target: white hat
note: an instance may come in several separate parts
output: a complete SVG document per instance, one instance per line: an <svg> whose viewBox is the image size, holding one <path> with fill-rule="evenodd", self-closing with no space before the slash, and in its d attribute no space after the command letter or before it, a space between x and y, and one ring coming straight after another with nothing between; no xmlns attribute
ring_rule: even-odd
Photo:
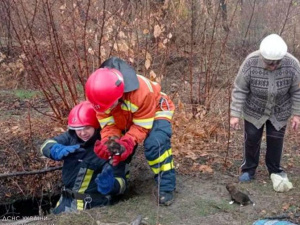
<svg viewBox="0 0 300 225"><path fill-rule="evenodd" d="M264 38L261 43L259 48L260 52L263 57L264 58L270 60L280 60L286 55L287 51L287 46L285 42L279 35L275 34L271 34Z"/></svg>

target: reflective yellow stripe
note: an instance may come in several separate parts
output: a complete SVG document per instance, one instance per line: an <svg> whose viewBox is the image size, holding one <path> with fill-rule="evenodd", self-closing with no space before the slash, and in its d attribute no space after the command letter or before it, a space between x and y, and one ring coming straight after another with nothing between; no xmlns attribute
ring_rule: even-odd
<svg viewBox="0 0 300 225"><path fill-rule="evenodd" d="M175 111L157 111L155 114L155 118L162 117L163 117L167 118L171 120L173 116L174 112Z"/></svg>
<svg viewBox="0 0 300 225"><path fill-rule="evenodd" d="M84 208L84 204L83 200L76 200L77 202L77 210L83 210Z"/></svg>
<svg viewBox="0 0 300 225"><path fill-rule="evenodd" d="M84 193L84 192L87 188L91 180L92 176L94 172L93 170L87 169L87 171L84 177L84 179L78 192L79 193Z"/></svg>
<svg viewBox="0 0 300 225"><path fill-rule="evenodd" d="M160 168L155 168L151 167L152 171L156 174L160 174L159 173L164 171L168 171L174 168L174 163L172 159L172 162L162 165Z"/></svg>
<svg viewBox="0 0 300 225"><path fill-rule="evenodd" d="M144 77L140 75L138 75L139 77L143 79L143 80L146 84L148 87L151 93L152 91L153 93L153 87L152 89L151 81Z"/></svg>
<svg viewBox="0 0 300 225"><path fill-rule="evenodd" d="M133 123L137 125L147 129L151 129L153 125L154 118L150 118L146 119L133 119Z"/></svg>
<svg viewBox="0 0 300 225"><path fill-rule="evenodd" d="M40 148L40 151L43 155L43 149L47 144L52 143L56 143L58 142L52 139L48 139L50 140L46 140Z"/></svg>
<svg viewBox="0 0 300 225"><path fill-rule="evenodd" d="M150 161L148 161L148 163L151 167L152 166L154 165L162 162L170 156L172 155L172 150L171 148L169 149L162 154L161 156L154 160Z"/></svg>
<svg viewBox="0 0 300 225"><path fill-rule="evenodd" d="M120 189L118 194L123 194L124 193L126 188L126 184L124 179L119 177L114 178L117 180L120 186Z"/></svg>
<svg viewBox="0 0 300 225"><path fill-rule="evenodd" d="M126 99L122 105L121 103L121 109L125 111L132 111L130 112L134 113L138 110L138 106L137 106L129 101L127 100Z"/></svg>
<svg viewBox="0 0 300 225"><path fill-rule="evenodd" d="M58 202L57 203L55 207L55 208L59 206L62 201L62 197L63 199L62 195L61 195Z"/></svg>
<svg viewBox="0 0 300 225"><path fill-rule="evenodd" d="M115 122L113 116L110 116L110 117L102 119L100 119L98 120L102 129L104 127L107 125L111 125L116 123Z"/></svg>
<svg viewBox="0 0 300 225"><path fill-rule="evenodd" d="M110 115L111 109L109 109L111 108L107 109L104 113L108 115L109 113Z"/></svg>

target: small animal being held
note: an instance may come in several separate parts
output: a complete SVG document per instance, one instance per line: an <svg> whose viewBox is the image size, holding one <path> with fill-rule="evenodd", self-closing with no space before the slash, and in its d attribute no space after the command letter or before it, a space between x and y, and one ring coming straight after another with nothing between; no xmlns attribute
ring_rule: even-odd
<svg viewBox="0 0 300 225"><path fill-rule="evenodd" d="M109 137L109 139L106 143L107 146L109 151L112 155L119 155L123 153L125 151L124 146L120 145L118 142L114 141L119 138L114 136L113 137Z"/></svg>
<svg viewBox="0 0 300 225"><path fill-rule="evenodd" d="M251 203L254 207L255 203L252 201L251 201L248 195L238 190L235 184L231 183L230 183L226 185L226 189L227 189L231 196L231 200L233 201L229 202L229 204L233 204L235 202L239 204L241 205L239 206L244 206L249 204Z"/></svg>

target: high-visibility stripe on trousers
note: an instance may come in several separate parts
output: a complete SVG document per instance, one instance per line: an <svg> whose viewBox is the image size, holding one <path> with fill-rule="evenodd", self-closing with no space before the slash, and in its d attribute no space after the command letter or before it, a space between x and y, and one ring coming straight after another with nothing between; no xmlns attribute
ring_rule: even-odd
<svg viewBox="0 0 300 225"><path fill-rule="evenodd" d="M155 175L155 179L157 183L158 183L160 187L160 191L173 191L176 186L176 181L174 165L171 145L171 141L172 131L170 122L166 120L155 120L152 128L148 136L144 142L145 156L151 169Z"/></svg>

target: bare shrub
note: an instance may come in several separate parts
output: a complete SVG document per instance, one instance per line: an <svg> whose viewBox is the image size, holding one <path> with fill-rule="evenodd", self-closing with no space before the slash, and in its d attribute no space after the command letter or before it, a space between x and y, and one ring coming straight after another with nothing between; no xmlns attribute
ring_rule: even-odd
<svg viewBox="0 0 300 225"><path fill-rule="evenodd" d="M292 53L297 54L298 49L297 40L298 32L296 24L299 19L297 13L299 7L293 0L275 1L248 1L234 0L230 1L218 0L209 1L205 0L200 1L192 0L161 1L151 0L143 1L125 0L110 1L106 0L100 1L92 0L82 1L58 0L2 0L1 5L1 26L5 28L2 35L7 37L10 43L17 43L23 54L23 60L28 76L32 81L43 93L53 111L52 118L62 120L73 106L85 98L84 93L84 85L87 78L106 59L111 56L118 56L125 59L135 67L137 72L163 83L167 92L171 89L172 84L186 82L189 86L179 94L183 101L198 105L204 105L207 109L211 109L211 102L218 94L221 88L229 88L241 62L250 51L257 49L261 39L269 33L275 32L283 35L291 47ZM182 67L173 69L174 64L184 62Z"/></svg>

